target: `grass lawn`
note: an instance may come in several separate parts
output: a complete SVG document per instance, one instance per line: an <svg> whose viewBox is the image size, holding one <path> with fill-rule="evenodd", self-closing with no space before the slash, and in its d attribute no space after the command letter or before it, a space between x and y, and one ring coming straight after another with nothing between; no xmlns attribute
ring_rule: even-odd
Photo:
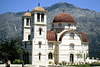
<svg viewBox="0 0 100 67"><path fill-rule="evenodd" d="M82 65L67 65L65 66L70 66L81 67L90 67L90 65L89 64L86 64Z"/></svg>

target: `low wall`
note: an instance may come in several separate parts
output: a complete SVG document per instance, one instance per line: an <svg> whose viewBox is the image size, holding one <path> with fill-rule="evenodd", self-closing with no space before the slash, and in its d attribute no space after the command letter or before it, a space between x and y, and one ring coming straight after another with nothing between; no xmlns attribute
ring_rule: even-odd
<svg viewBox="0 0 100 67"><path fill-rule="evenodd" d="M10 64L10 67L22 67L22 64Z"/></svg>
<svg viewBox="0 0 100 67"><path fill-rule="evenodd" d="M24 65L24 67L37 67L37 66L29 64L25 64L27 65Z"/></svg>
<svg viewBox="0 0 100 67"><path fill-rule="evenodd" d="M0 67L6 67L6 64L0 64Z"/></svg>

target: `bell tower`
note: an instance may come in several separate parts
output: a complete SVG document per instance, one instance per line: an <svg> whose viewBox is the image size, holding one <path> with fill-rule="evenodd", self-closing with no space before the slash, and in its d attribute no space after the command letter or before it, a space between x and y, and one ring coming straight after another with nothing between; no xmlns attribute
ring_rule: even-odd
<svg viewBox="0 0 100 67"><path fill-rule="evenodd" d="M22 38L23 36L22 40L25 41L29 41L30 37L29 38L30 34L31 28L30 22L31 24L31 14L32 13L29 12L25 13L22 17Z"/></svg>
<svg viewBox="0 0 100 67"><path fill-rule="evenodd" d="M42 7L41 8L39 4L38 7L34 8L31 12L31 32L32 46L32 65L36 64L39 65L37 64L43 65L47 64L46 60L47 62L47 54L46 56L47 52L47 41L46 37L47 27L47 20L46 22L47 18L46 14L47 10L46 12Z"/></svg>

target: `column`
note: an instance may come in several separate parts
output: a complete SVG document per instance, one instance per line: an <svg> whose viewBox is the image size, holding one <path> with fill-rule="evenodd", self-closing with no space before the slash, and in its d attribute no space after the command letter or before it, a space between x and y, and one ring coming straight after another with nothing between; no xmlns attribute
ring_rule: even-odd
<svg viewBox="0 0 100 67"><path fill-rule="evenodd" d="M35 13L34 16L34 23L38 22L37 21L37 13Z"/></svg>

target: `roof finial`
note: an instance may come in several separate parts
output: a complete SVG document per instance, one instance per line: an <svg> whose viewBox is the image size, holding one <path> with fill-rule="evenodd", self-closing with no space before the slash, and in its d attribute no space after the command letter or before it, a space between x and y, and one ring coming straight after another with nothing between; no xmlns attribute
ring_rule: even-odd
<svg viewBox="0 0 100 67"><path fill-rule="evenodd" d="M62 10L64 14L65 9L62 9Z"/></svg>
<svg viewBox="0 0 100 67"><path fill-rule="evenodd" d="M38 7L40 7L40 3L38 3Z"/></svg>

